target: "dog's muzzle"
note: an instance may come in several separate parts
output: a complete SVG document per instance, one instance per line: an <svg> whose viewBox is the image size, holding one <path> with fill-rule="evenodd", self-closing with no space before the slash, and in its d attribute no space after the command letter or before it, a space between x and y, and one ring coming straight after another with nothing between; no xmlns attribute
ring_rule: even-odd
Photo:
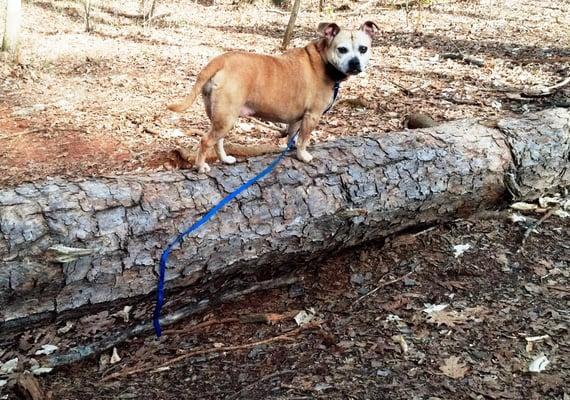
<svg viewBox="0 0 570 400"><path fill-rule="evenodd" d="M354 75L358 74L358 73L362 72L360 61L356 56L349 61L348 66L348 73Z"/></svg>

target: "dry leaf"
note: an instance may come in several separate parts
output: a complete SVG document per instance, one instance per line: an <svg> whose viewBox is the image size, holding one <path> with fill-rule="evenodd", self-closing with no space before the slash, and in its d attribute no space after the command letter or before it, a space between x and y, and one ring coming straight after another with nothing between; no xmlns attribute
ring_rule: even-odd
<svg viewBox="0 0 570 400"><path fill-rule="evenodd" d="M552 213L562 219L570 217L570 213L566 211L560 209L555 211Z"/></svg>
<svg viewBox="0 0 570 400"><path fill-rule="evenodd" d="M402 353L407 353L409 349L408 345L403 336L401 335L395 335L391 338L395 343L399 344L402 351Z"/></svg>
<svg viewBox="0 0 570 400"><path fill-rule="evenodd" d="M65 325L65 326L62 327L58 329L58 333L64 334L68 332L73 328L73 324L71 321L67 321Z"/></svg>
<svg viewBox="0 0 570 400"><path fill-rule="evenodd" d="M440 370L447 376L453 379L459 379L464 377L468 370L468 367L462 362L460 358L455 356L451 356L445 360L443 365L440 366Z"/></svg>
<svg viewBox="0 0 570 400"><path fill-rule="evenodd" d="M294 318L298 326L302 326L308 323L313 319L315 315L315 311L314 308L310 308L306 311L304 310L298 313Z"/></svg>
<svg viewBox="0 0 570 400"><path fill-rule="evenodd" d="M458 324L465 323L469 318L468 316L463 314L456 311L441 311L432 313L428 317L427 322L437 324L437 326L444 325L450 327L454 327Z"/></svg>
<svg viewBox="0 0 570 400"><path fill-rule="evenodd" d="M46 374L52 371L54 369L51 367L37 367L31 370L32 374L37 376L41 375Z"/></svg>
<svg viewBox="0 0 570 400"><path fill-rule="evenodd" d="M519 214L515 213L514 213L509 216L509 218L510 220L515 223L520 222L526 222L526 217L523 216Z"/></svg>
<svg viewBox="0 0 570 400"><path fill-rule="evenodd" d="M465 251L470 249L472 245L468 244L461 244L459 245L453 246L454 253L454 257L457 258L462 255Z"/></svg>
<svg viewBox="0 0 570 400"><path fill-rule="evenodd" d="M114 347L112 353L112 355L110 361L111 364L115 364L121 361L121 359L118 354L116 347Z"/></svg>
<svg viewBox="0 0 570 400"><path fill-rule="evenodd" d="M427 303L429 304L424 304L424 307L427 307L422 310L422 311L428 314L432 314L434 313L443 311L444 309L448 307L448 304L441 304L437 305L431 304Z"/></svg>
<svg viewBox="0 0 570 400"><path fill-rule="evenodd" d="M529 371L538 373L543 371L549 364L550 362L546 356L542 355L540 355L533 359L533 360L529 365Z"/></svg>
<svg viewBox="0 0 570 400"><path fill-rule="evenodd" d="M36 351L35 354L36 355L48 355L52 353L58 349L58 346L53 345L49 344L45 344L41 346L41 349Z"/></svg>
<svg viewBox="0 0 570 400"><path fill-rule="evenodd" d="M535 210L539 207L535 204L532 204L524 202L518 202L511 204L510 208L521 211L526 211Z"/></svg>
<svg viewBox="0 0 570 400"><path fill-rule="evenodd" d="M19 361L18 357L9 360L2 364L0 362L0 373L3 374L7 375L13 373L16 369L18 365L18 361Z"/></svg>

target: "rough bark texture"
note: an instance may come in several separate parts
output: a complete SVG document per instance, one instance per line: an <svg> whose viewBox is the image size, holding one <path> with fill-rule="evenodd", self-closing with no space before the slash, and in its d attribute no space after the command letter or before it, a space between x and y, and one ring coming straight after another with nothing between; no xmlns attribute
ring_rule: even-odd
<svg viewBox="0 0 570 400"><path fill-rule="evenodd" d="M316 146L312 149L315 159L311 164L304 164L289 156L270 176L234 201L171 255L167 276L169 287L191 285L240 270L253 271L316 258L330 251L381 238L411 227L434 223L498 204L509 191L522 198L532 198L544 191L570 185L570 111L554 109L516 119L503 119L493 128L471 120L451 122L434 128L360 137L351 137ZM231 166L216 166L207 176L188 171L161 172L148 176L136 175L68 181L53 179L0 190L0 313L4 321L73 309L81 306L151 293L155 289L158 260L166 243L224 196L263 168L274 156L265 156ZM47 249L57 245L88 250L70 256L71 262L54 261L62 254Z"/></svg>
<svg viewBox="0 0 570 400"><path fill-rule="evenodd" d="M5 24L1 50L16 54L18 50L21 19L21 0L7 0L6 5L6 20Z"/></svg>

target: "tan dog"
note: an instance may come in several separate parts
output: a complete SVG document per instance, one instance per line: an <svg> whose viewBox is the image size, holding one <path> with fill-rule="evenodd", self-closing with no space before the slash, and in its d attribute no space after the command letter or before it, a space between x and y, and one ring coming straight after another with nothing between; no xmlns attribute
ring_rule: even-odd
<svg viewBox="0 0 570 400"><path fill-rule="evenodd" d="M242 52L229 52L214 58L199 74L190 94L180 103L167 106L172 111L181 112L191 106L201 91L203 96L207 114L212 124L210 132L202 138L196 157L195 167L202 173L211 170L205 160L208 151L215 145L217 156L223 163L234 164L236 159L225 154L223 137L230 131L239 116L255 116L269 121L287 123L289 137L300 130L296 146L298 159L309 163L313 158L306 150L312 130L316 127L321 116L332 100L334 84L363 71L369 60L371 41L379 26L367 20L357 31L341 30L336 23L319 24L320 38L304 47L290 50L279 56L272 56Z"/></svg>

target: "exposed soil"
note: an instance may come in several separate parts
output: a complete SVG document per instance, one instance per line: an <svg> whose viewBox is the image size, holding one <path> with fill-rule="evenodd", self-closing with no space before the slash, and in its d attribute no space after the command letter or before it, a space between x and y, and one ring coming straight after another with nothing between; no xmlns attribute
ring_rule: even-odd
<svg viewBox="0 0 570 400"><path fill-rule="evenodd" d="M178 146L193 147L209 126L200 100L186 113L179 115L166 110L165 105L187 94L199 70L214 56L224 51L238 50L277 53L288 18L287 13L265 4L235 5L222 1L213 6L178 1L158 2L155 25L145 28L136 17L138 2L98 2L92 12L93 32L84 33L82 4L66 1L34 1L23 3L24 23L20 65L0 64L0 185L12 185L53 175L83 176L154 170L184 166L173 152ZM328 3L322 15L315 11L317 2L304 3L291 46L302 46L316 37L316 25L326 19L333 19L344 27L356 27L368 18L381 26L368 72L343 84L339 102L313 135L316 141L333 139L340 135L399 130L406 114L413 111L425 112L439 121L468 117L492 117L568 103L568 88L546 98L511 100L526 87L554 84L569 74L570 61L570 12L565 0L531 1L502 0L443 4L422 9L415 8L407 15L404 9L387 9L375 3ZM241 143L278 143L277 132L242 120L228 140ZM458 60L444 59L442 55L449 52L468 54L483 60L485 65L480 67Z"/></svg>

